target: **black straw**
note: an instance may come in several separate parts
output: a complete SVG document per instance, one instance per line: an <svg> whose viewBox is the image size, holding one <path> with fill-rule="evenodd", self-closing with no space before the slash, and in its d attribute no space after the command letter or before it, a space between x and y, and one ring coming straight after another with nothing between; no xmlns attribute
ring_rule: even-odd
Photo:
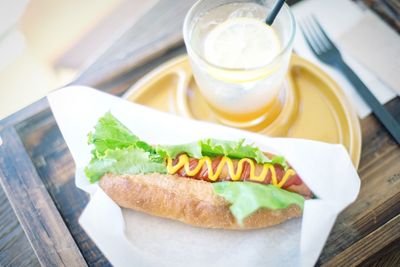
<svg viewBox="0 0 400 267"><path fill-rule="evenodd" d="M274 5L271 11L268 15L265 21L267 23L265 24L271 25L274 21L280 10L285 2L285 0L277 0Z"/></svg>

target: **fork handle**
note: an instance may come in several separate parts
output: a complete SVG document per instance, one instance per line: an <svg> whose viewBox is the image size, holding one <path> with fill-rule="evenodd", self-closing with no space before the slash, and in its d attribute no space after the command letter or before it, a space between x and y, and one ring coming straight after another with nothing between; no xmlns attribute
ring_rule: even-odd
<svg viewBox="0 0 400 267"><path fill-rule="evenodd" d="M396 120L377 99L359 78L347 64L343 62L342 64L337 65L337 66L352 84L355 88L359 94L369 106L372 110L372 111L380 121L386 128L397 142L397 144L400 144L400 124Z"/></svg>

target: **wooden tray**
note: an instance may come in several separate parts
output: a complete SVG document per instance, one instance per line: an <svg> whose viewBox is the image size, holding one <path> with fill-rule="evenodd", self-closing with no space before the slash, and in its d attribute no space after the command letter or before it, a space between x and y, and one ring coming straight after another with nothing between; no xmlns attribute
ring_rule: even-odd
<svg viewBox="0 0 400 267"><path fill-rule="evenodd" d="M243 129L253 131L271 136L281 136L303 138L333 143L343 144L347 149L355 166L358 167L361 153L361 130L357 115L347 100L340 87L326 74L320 69L308 61L293 54L287 77L287 82L281 95L283 106L282 110L273 121L266 121ZM193 76L187 56L180 56L165 63L142 78L125 93L123 97L131 101L146 105L156 109L188 118L220 123L200 93Z"/></svg>
<svg viewBox="0 0 400 267"><path fill-rule="evenodd" d="M0 265L33 266L111 266L107 260L81 228L77 220L88 200L88 196L75 187L74 180L75 167L68 149L55 122L45 98L35 103L5 119L0 121L0 136L2 140L0 147L0 180L3 190L0 189ZM400 150L385 130L372 115L361 121L363 143L360 164L358 170L362 183L359 198L339 216L316 265L318 266L350 266L385 263L389 266L399 266L400 234ZM139 78L164 62L185 52L181 38L181 25L183 17L194 0L177 0L173 1L159 1L151 11L141 19L80 75L73 84L88 85L115 95L121 95ZM400 121L400 99L396 98L384 106ZM299 0L287 0L291 3Z"/></svg>

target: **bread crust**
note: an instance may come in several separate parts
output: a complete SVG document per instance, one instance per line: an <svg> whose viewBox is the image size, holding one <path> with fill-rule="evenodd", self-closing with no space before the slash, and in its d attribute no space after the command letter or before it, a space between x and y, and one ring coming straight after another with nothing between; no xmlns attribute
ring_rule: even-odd
<svg viewBox="0 0 400 267"><path fill-rule="evenodd" d="M264 209L260 209L245 219L242 226L238 224L229 209L230 203L220 196L215 194L211 183L204 181L181 177L174 175L152 173L152 174L125 175L105 174L99 182L100 186L110 198L120 206L157 216L176 220L199 227L212 228L233 229L237 230L252 229L267 227L281 223L291 218L301 216L301 209L296 205L292 205L285 209L276 210Z"/></svg>

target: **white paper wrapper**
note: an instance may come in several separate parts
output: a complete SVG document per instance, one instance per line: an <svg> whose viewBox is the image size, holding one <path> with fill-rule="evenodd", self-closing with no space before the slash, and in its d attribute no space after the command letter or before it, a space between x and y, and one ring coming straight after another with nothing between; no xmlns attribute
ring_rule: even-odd
<svg viewBox="0 0 400 267"><path fill-rule="evenodd" d="M113 265L120 266L311 266L316 262L330 231L339 212L355 200L359 192L360 180L346 151L343 146L299 139L273 138L209 123L185 119L155 110L82 86L75 86L58 90L47 97L59 127L77 165L76 186L91 194L91 199L80 218L81 225ZM109 111L143 140L153 144L176 144L189 142L208 137L232 140L244 138L250 143L254 143L263 150L285 156L304 181L319 198L305 201L303 218L288 221L280 225L266 229L246 231L234 231L203 229L194 227L170 220L154 217L141 213L119 208L96 184L90 185L83 173L83 169L90 159L90 148L87 144L87 135L93 128L99 118Z"/></svg>

